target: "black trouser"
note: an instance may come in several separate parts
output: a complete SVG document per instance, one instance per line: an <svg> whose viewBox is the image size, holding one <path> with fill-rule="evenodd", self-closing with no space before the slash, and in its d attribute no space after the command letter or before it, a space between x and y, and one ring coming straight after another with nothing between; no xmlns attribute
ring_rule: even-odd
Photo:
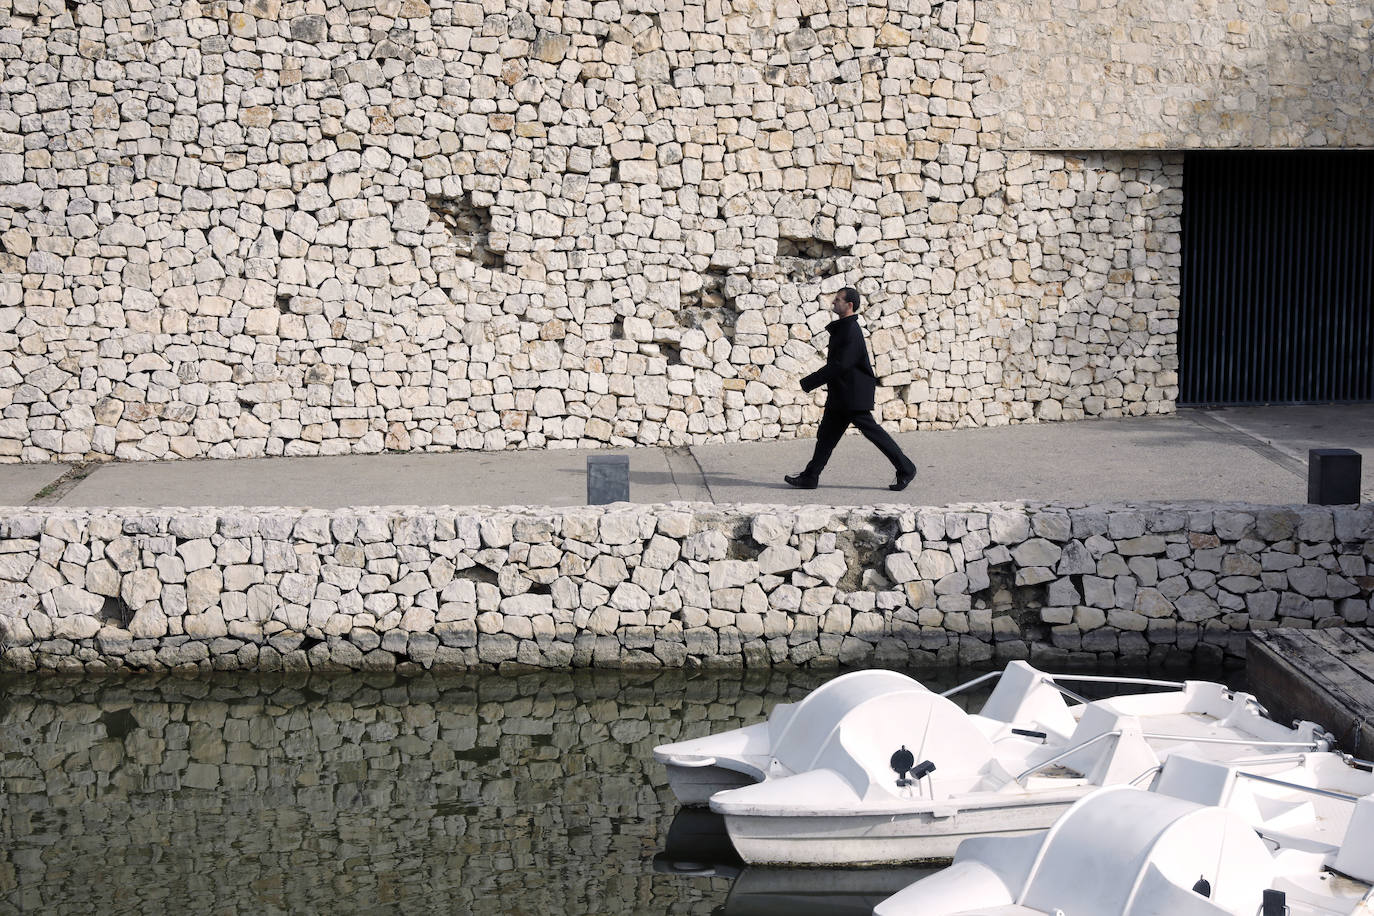
<svg viewBox="0 0 1374 916"><path fill-rule="evenodd" d="M852 411L825 409L818 429L814 454L802 474L808 478L818 478L847 428L852 425L859 429L864 436L877 447L892 464L899 474L915 467L892 438L873 417L871 411Z"/></svg>

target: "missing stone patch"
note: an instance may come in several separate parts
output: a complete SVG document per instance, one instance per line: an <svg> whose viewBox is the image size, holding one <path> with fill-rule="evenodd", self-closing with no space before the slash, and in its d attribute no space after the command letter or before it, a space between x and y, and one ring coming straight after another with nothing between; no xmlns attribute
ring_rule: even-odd
<svg viewBox="0 0 1374 916"><path fill-rule="evenodd" d="M969 593L973 609L990 609L995 617L1009 616L1015 620L1021 632L1028 634L1027 638L1048 638L1048 631L1041 617L1041 610L1047 605L1048 583L1018 586L1015 583L1016 574L1014 562L1010 562L990 565L988 569L989 585L984 589Z"/></svg>
<svg viewBox="0 0 1374 916"><path fill-rule="evenodd" d="M478 583L483 583L495 586L499 584L498 574L485 566L474 566L457 573L457 577L469 580Z"/></svg>
<svg viewBox="0 0 1374 916"><path fill-rule="evenodd" d="M838 259L851 256L849 249L841 248L827 241L811 238L798 238L782 236L778 238L777 264L792 282L803 283L821 279L839 272Z"/></svg>
<svg viewBox="0 0 1374 916"><path fill-rule="evenodd" d="M680 331L655 325L651 329L652 338L648 340L633 338L639 345L640 352L650 356L662 356L669 366L686 364L683 358L683 349L679 341ZM612 321L611 330L612 340L632 340L626 329L626 317L617 315Z"/></svg>
<svg viewBox="0 0 1374 916"><path fill-rule="evenodd" d="M102 623L113 625L123 629L127 629L134 615L133 610L118 596L106 597L101 612Z"/></svg>
<svg viewBox="0 0 1374 916"><path fill-rule="evenodd" d="M728 275L720 271L711 271L702 275L702 285L697 291L682 294L677 323L683 328L703 329L714 321L728 338L733 337L734 329L741 313L728 289Z"/></svg>
<svg viewBox="0 0 1374 916"><path fill-rule="evenodd" d="M658 341L657 344L661 355L665 357L668 365L684 365L681 346L675 343L664 341Z"/></svg>
<svg viewBox="0 0 1374 916"><path fill-rule="evenodd" d="M744 561L757 560L763 549L763 545L754 540L752 536L752 519L742 518L732 524L729 534L727 552L727 559Z"/></svg>
<svg viewBox="0 0 1374 916"><path fill-rule="evenodd" d="M438 220L450 231L458 254L493 270L503 270L505 266L504 254L490 248L490 237L492 230L492 220L489 208L480 206L472 202L470 195L463 195L456 197L433 195L426 200L433 217Z"/></svg>
<svg viewBox="0 0 1374 916"><path fill-rule="evenodd" d="M845 530L836 535L836 547L845 555L848 569L836 587L844 591L857 591L865 588L864 571L872 570L881 574L885 567L885 559L896 550L895 542L901 533L899 520L894 517L876 517L864 525ZM869 588L876 590L883 586L874 578L870 576Z"/></svg>

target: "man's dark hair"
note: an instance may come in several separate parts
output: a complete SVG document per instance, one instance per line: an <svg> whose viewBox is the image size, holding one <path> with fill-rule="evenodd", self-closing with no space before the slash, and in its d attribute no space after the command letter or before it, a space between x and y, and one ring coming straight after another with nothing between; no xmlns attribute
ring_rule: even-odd
<svg viewBox="0 0 1374 916"><path fill-rule="evenodd" d="M855 311L859 310L860 302L860 295L856 289L852 287L844 287L837 292L851 307Z"/></svg>

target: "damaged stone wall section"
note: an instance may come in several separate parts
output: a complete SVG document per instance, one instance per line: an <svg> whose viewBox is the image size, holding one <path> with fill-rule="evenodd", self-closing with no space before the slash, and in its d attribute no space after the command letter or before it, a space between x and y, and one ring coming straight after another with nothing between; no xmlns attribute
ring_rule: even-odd
<svg viewBox="0 0 1374 916"><path fill-rule="evenodd" d="M852 591L862 589L877 591L892 587L884 572L888 556L901 550L900 544L901 531L899 519L891 516L875 516L864 519L836 535L836 545L846 557L848 568L838 584L840 588Z"/></svg>
<svg viewBox="0 0 1374 916"><path fill-rule="evenodd" d="M683 293L678 314L678 324L682 328L708 331L713 323L728 338L732 338L741 312L734 299L748 288L747 278L732 276L723 271L709 271L700 275L701 283L698 289Z"/></svg>
<svg viewBox="0 0 1374 916"><path fill-rule="evenodd" d="M122 628L127 629L134 616L134 612L120 596L106 596L101 611L101 619L104 623Z"/></svg>
<svg viewBox="0 0 1374 916"><path fill-rule="evenodd" d="M452 196L432 195L426 200L434 218L443 224L451 234L458 254L493 270L500 271L505 269L505 258L503 253L491 248L492 219L490 208L478 205L472 201L471 195Z"/></svg>
<svg viewBox="0 0 1374 916"><path fill-rule="evenodd" d="M1043 610L1047 604L1047 590L1044 584L1018 585L1015 563L1008 561L989 565L987 569L987 586L971 593L971 606L974 611L986 610L991 612L996 632L998 618L1008 618L1008 622L1032 639L1049 641L1049 627L1045 621Z"/></svg>
<svg viewBox="0 0 1374 916"><path fill-rule="evenodd" d="M664 340L657 343L660 353L666 360L668 365L672 366L679 365L684 365L681 344Z"/></svg>
<svg viewBox="0 0 1374 916"><path fill-rule="evenodd" d="M781 236L778 240L776 263L789 281L797 283L804 283L822 279L844 272L858 263L850 264L842 263L841 259L850 258L850 249L838 247L830 242L813 238L796 238Z"/></svg>
<svg viewBox="0 0 1374 916"><path fill-rule="evenodd" d="M617 316L613 323L612 336L616 339L632 339L640 342L642 354L664 357L668 366L688 365L708 370L714 363L704 350L715 340L723 339L733 344L742 311L735 298L749 290L749 278L715 270L694 276L697 282L684 284L678 310L658 317L652 322L638 318L627 320L625 316Z"/></svg>

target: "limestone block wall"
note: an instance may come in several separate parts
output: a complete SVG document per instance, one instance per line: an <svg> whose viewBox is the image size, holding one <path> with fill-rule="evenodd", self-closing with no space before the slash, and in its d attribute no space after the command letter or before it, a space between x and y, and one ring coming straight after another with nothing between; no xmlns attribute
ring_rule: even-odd
<svg viewBox="0 0 1374 916"><path fill-rule="evenodd" d="M991 3L878 0L863 7L836 0L625 0L520 0L499 4L446 0L206 0L202 2L6 0L0 12L0 176L0 461L92 460L685 443L809 435L821 403L794 385L824 353L822 291L851 283L863 291L884 419L903 430L1171 411L1177 392L1178 243L1183 160L1175 154L1008 152L982 114L997 64L989 46Z"/></svg>
<svg viewBox="0 0 1374 916"><path fill-rule="evenodd" d="M814 682L631 675L599 673L595 677L479 678L254 678L241 684L170 679L117 683L24 680L3 685L0 721L0 905L8 912L91 914L183 910L188 900L214 900L216 911L284 914L304 912L434 914L694 912L705 913L724 896L730 882L654 874L651 860L677 807L652 747L758 721L773 703L795 698Z"/></svg>
<svg viewBox="0 0 1374 916"><path fill-rule="evenodd" d="M1374 146L1374 70L1370 65L1370 37L1374 29L1374 10L1366 3L1319 0L1242 0L1220 4L1209 0L1089 0L1061 4L1042 0L991 0L977 4L989 20L987 92L974 107L986 130L997 133L1003 146L1040 149L1363 148Z"/></svg>
<svg viewBox="0 0 1374 916"><path fill-rule="evenodd" d="M1271 626L1328 626L1367 623L1374 593L1374 508L1252 506L1223 504L1063 506L1018 503L927 508L735 507L680 503L599 509L365 509L331 512L292 510L14 510L0 517L0 622L5 666L22 670L426 670L483 666L596 667L903 665L925 667L1027 658L1051 666L1075 663L1211 664L1240 658L1248 631Z"/></svg>

